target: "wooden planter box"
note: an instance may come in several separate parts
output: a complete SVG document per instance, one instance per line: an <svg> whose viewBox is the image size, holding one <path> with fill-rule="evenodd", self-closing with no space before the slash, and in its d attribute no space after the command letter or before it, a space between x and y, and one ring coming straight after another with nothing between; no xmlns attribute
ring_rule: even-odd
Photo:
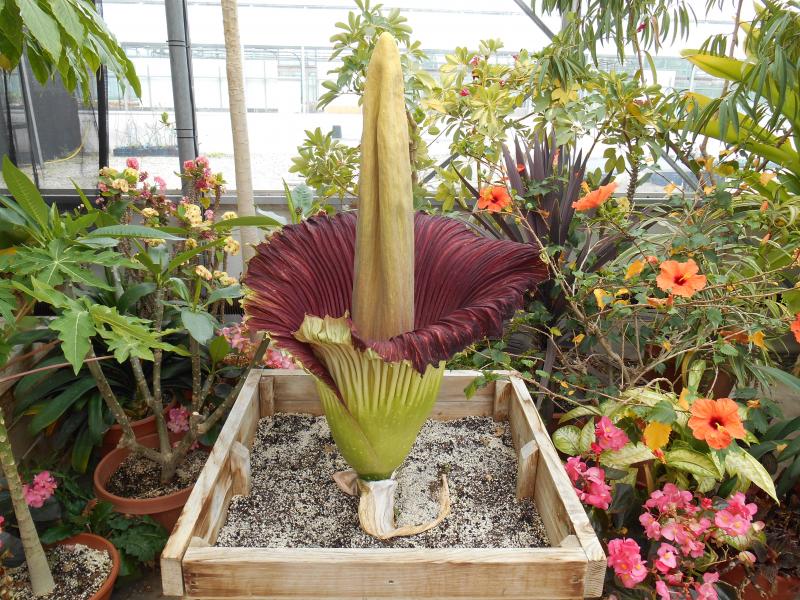
<svg viewBox="0 0 800 600"><path fill-rule="evenodd" d="M412 598L473 600L493 598L520 599L575 599L601 596L607 559L523 382L515 377L489 384L468 400L462 391L478 373L471 371L451 371L446 373L432 418L451 419L474 415L509 421L519 462L517 496L533 497L553 547L516 549L421 549L213 548L233 495L250 493L250 451L259 418L279 412L322 414L312 378L301 371L263 370L250 373L161 557L163 594L195 599L251 598L276 599Z"/></svg>

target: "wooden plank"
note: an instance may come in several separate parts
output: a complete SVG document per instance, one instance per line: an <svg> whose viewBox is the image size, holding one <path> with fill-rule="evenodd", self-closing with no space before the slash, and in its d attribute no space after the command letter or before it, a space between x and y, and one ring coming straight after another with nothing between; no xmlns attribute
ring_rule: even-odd
<svg viewBox="0 0 800 600"><path fill-rule="evenodd" d="M586 558L581 548L511 549L294 549L258 548L188 548L184 560L184 572L187 598L203 599L268 598L280 599L339 598L486 598L576 600L582 597Z"/></svg>
<svg viewBox="0 0 800 600"><path fill-rule="evenodd" d="M259 408L257 394L261 370L252 370L232 408L204 467L161 555L162 587L164 595L180 596L184 593L181 561L193 537L197 536L204 519L224 520L230 498L231 476L228 466L230 448L235 440L249 447L252 443L258 421Z"/></svg>
<svg viewBox="0 0 800 600"><path fill-rule="evenodd" d="M272 416L275 412L274 379L272 376L262 376L259 383L260 417Z"/></svg>
<svg viewBox="0 0 800 600"><path fill-rule="evenodd" d="M250 453L248 448L238 441L233 441L231 448L230 460L231 476L231 486L233 495L249 495L252 487L251 478L251 472Z"/></svg>
<svg viewBox="0 0 800 600"><path fill-rule="evenodd" d="M513 392L513 388L508 381L496 381L495 384L494 400L493 405L493 418L497 421L506 421L509 417L509 400Z"/></svg>
<svg viewBox="0 0 800 600"><path fill-rule="evenodd" d="M538 463L538 446L534 440L531 440L522 446L517 456L518 460L516 495L518 500L534 497L537 467Z"/></svg>
<svg viewBox="0 0 800 600"><path fill-rule="evenodd" d="M601 596L606 567L606 556L568 477L552 441L523 381L513 375L510 379L515 393L511 400L511 412L518 411L524 415L539 447L539 456L534 495L535 500L552 545L557 546L571 534L576 536L587 558L587 566L584 595L590 598Z"/></svg>

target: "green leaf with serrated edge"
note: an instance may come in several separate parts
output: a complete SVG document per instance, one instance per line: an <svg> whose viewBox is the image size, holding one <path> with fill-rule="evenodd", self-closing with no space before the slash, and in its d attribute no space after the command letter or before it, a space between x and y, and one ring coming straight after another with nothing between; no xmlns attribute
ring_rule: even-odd
<svg viewBox="0 0 800 600"><path fill-rule="evenodd" d="M589 405L582 405L574 408L567 412L560 418L559 423L563 423L583 416L599 416L603 413L597 408Z"/></svg>
<svg viewBox="0 0 800 600"><path fill-rule="evenodd" d="M706 454L701 453L689 448L678 448L665 453L664 460L668 466L684 471L701 478L712 478L717 481L723 475L717 469L712 459Z"/></svg>
<svg viewBox="0 0 800 600"><path fill-rule="evenodd" d="M595 428L594 419L585 424L581 430L579 441L579 453L584 454L588 452L592 443L595 441Z"/></svg>
<svg viewBox="0 0 800 600"><path fill-rule="evenodd" d="M751 482L760 488L777 501L776 491L771 477L764 467L757 459L744 450L732 443L725 456L725 466L729 475L735 475L746 489L745 482Z"/></svg>
<svg viewBox="0 0 800 600"><path fill-rule="evenodd" d="M619 450L603 452L600 457L600 463L620 468L625 468L637 463L643 462L654 458L652 451L642 443L629 443Z"/></svg>
<svg viewBox="0 0 800 600"><path fill-rule="evenodd" d="M58 338L62 341L61 348L65 357L71 364L76 375L80 371L91 344L91 338L94 334L95 330L88 310L67 310L50 323L50 328L59 332Z"/></svg>
<svg viewBox="0 0 800 600"><path fill-rule="evenodd" d="M554 432L552 438L554 444L558 450L570 456L575 456L579 454L581 430L577 427L572 425L567 425L561 427Z"/></svg>

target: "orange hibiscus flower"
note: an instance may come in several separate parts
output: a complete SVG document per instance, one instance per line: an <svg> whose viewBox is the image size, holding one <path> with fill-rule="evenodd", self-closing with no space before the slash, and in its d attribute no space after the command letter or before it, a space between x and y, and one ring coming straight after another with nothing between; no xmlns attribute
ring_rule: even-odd
<svg viewBox="0 0 800 600"><path fill-rule="evenodd" d="M706 441L711 448L718 449L723 449L729 446L734 438L741 439L745 438L746 433L738 414L738 405L729 398L721 398L716 400L701 398L694 401L691 407L691 416L688 422L695 438Z"/></svg>
<svg viewBox="0 0 800 600"><path fill-rule="evenodd" d="M572 203L572 207L578 211L585 211L599 207L601 205L609 199L617 187L617 182L612 182L606 185L601 186L597 189L588 193L577 201Z"/></svg>
<svg viewBox="0 0 800 600"><path fill-rule="evenodd" d="M690 297L696 292L704 288L707 282L706 275L698 275L699 267L693 259L690 259L683 263L673 260L668 260L661 263L660 270L661 271L656 280L658 287L662 290L678 296Z"/></svg>
<svg viewBox="0 0 800 600"><path fill-rule="evenodd" d="M800 313L798 313L795 318L795 320L791 323L790 328L791 331L794 335L796 341L800 342Z"/></svg>
<svg viewBox="0 0 800 600"><path fill-rule="evenodd" d="M478 208L482 210L487 210L490 212L500 212L512 203L511 198L506 187L501 185L494 185L481 189L478 201Z"/></svg>

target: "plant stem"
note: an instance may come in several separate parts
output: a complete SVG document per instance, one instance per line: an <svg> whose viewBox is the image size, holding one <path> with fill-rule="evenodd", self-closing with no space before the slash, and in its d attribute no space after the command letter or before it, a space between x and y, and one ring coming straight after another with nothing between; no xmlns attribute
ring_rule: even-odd
<svg viewBox="0 0 800 600"><path fill-rule="evenodd" d="M43 596L51 593L56 587L42 546L27 504L24 497L23 488L12 452L10 439L5 424L3 412L0 408L0 466L4 472L16 519L21 541L23 546L32 590L35 596Z"/></svg>

